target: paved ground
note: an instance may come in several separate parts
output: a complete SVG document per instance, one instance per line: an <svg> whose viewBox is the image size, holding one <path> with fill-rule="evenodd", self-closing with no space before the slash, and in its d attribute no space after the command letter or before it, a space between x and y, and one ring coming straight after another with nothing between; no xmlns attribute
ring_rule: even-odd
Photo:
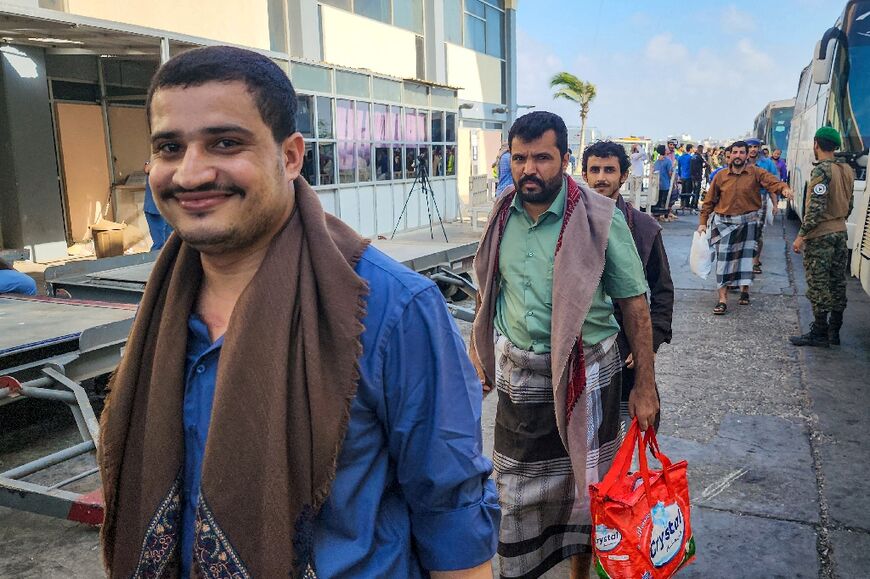
<svg viewBox="0 0 870 579"><path fill-rule="evenodd" d="M688 458L698 560L680 576L688 578L811 577L852 579L870 576L870 493L866 492L870 466L866 446L870 439L870 379L870 300L853 279L849 286L850 302L842 334L843 346L827 350L801 350L790 346L786 337L810 323L801 258L787 251L785 237L794 238L794 224L778 221L766 230L765 273L755 286L752 306L738 306L734 297L727 316L715 317L709 312L715 303L714 282L697 279L688 271L687 255L695 219L688 216L665 226L665 239L677 288L674 344L662 348L657 362L663 409L660 445L672 459ZM62 521L0 509L0 577L100 577L96 531ZM60 413L47 413L43 407L29 408L24 417L13 417L8 408L0 408L0 470L24 461L35 442L47 449L46 437L72 439L75 426ZM495 396L484 402L484 430L487 452L491 451ZM547 577L566 577L563 566ZM460 324L466 336L469 325Z"/></svg>

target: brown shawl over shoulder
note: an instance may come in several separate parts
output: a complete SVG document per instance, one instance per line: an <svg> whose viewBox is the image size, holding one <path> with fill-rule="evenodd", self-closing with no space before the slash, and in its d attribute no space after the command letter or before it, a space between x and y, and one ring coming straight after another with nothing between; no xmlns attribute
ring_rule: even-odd
<svg viewBox="0 0 870 579"><path fill-rule="evenodd" d="M339 220L324 213L315 193L302 178L295 180L296 210L284 229L275 237L259 270L240 297L231 316L220 357L209 433L202 465L201 497L196 515L193 575L245 577L296 577L310 564L313 519L329 493L349 417L350 403L356 392L367 283L353 271L368 242ZM102 534L104 560L110 577L176 577L178 573L183 455L182 411L188 317L193 309L202 277L199 253L173 235L154 267L103 415L99 457L107 512Z"/></svg>
<svg viewBox="0 0 870 579"><path fill-rule="evenodd" d="M585 369L582 357L581 329L604 270L605 252L614 209L614 202L566 176L568 190L564 219L555 257L553 280L551 344L552 372L556 409L556 420L563 442L567 449L566 428L570 413L585 384ZM481 369L488 383L493 384L495 376L494 320L499 288L499 248L506 220L515 192L509 189L497 200L475 257L474 268L480 288L479 307L473 327L470 354L477 367Z"/></svg>

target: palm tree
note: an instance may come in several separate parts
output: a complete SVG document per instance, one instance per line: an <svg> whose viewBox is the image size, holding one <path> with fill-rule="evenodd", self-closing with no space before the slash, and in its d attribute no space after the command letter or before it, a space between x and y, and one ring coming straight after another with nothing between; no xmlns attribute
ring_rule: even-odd
<svg viewBox="0 0 870 579"><path fill-rule="evenodd" d="M583 81L574 75L567 72L560 72L553 77L550 82L550 87L557 89L553 96L555 98L563 98L578 103L580 106L581 128L580 133L580 150L577 157L581 156L585 146L585 131L586 121L591 101L596 97L596 86L590 82Z"/></svg>

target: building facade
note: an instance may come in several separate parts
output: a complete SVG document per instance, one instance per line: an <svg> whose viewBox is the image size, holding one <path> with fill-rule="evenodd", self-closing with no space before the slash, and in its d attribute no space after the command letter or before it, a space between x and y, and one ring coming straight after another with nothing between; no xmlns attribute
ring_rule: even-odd
<svg viewBox="0 0 870 579"><path fill-rule="evenodd" d="M15 0L0 3L0 248L28 248L36 262L66 257L68 245L84 239L98 215L146 229L141 213L144 162L150 155L144 105L147 87L159 64L179 52L201 45L228 44L251 48L269 56L289 74L299 95L297 124L307 143L304 173L326 207L367 237L428 224L427 204L419 192L419 179L424 168L442 218L456 219L468 194L469 176L488 172L516 110L515 29L516 0L268 0L196 2L192 0Z"/></svg>

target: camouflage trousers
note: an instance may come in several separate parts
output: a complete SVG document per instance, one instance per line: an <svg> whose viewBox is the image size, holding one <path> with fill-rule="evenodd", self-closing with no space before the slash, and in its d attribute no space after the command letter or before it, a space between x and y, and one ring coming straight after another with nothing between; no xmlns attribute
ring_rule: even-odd
<svg viewBox="0 0 870 579"><path fill-rule="evenodd" d="M841 312L845 310L847 302L846 293L846 271L848 259L847 240L847 232L837 232L806 240L803 259L807 283L807 289L806 296L812 304L814 313L818 313L836 311Z"/></svg>

